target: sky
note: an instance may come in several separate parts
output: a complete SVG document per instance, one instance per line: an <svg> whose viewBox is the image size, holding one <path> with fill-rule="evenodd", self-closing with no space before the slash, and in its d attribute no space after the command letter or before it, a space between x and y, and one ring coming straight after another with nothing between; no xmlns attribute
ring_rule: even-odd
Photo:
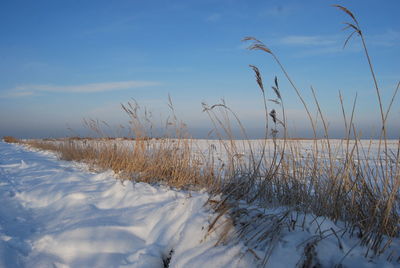
<svg viewBox="0 0 400 268"><path fill-rule="evenodd" d="M89 119L105 121L104 127L118 136L123 125L126 130L130 120L120 106L134 100L144 109L151 112L155 126L161 126L172 116L167 102L170 95L178 119L185 122L193 137L205 138L212 128L212 122L203 110L202 102L210 106L224 101L238 116L247 130L249 136L255 138L263 136L265 117L262 95L249 64L259 66L268 99L276 99L271 89L277 76L287 119L286 124L291 137L308 137L312 135L311 126L301 103L279 67L268 53L246 49L249 44L241 41L245 36L253 36L262 41L275 53L299 89L320 129L322 125L310 88L314 88L331 137L343 137L344 124L339 97L339 90L343 96L344 109L349 120L354 99L357 93L354 121L358 134L365 138L376 136L380 127L380 112L373 81L359 37L354 35L343 50L343 45L350 31L343 31L344 23L351 19L331 4L344 5L356 15L364 35L377 77L384 108L387 108L400 77L400 0L363 0L343 1L307 0L301 1L279 0L179 0L149 1L129 0L107 1L100 0L70 1L53 0L41 1L1 0L0 5L0 136L10 135L22 138L39 138L90 135L82 122ZM400 134L400 100L396 97L387 121L389 138L398 138ZM281 106L268 100L268 112L275 108L278 118L283 119Z"/></svg>

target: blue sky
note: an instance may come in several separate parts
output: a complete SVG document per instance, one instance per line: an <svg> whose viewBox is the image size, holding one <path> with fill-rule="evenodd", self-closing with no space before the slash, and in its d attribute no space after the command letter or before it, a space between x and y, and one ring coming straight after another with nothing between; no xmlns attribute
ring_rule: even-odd
<svg viewBox="0 0 400 268"><path fill-rule="evenodd" d="M299 101L270 56L264 53L246 50L246 45L240 41L244 36L254 36L261 40L276 53L310 104L311 110L315 111L310 90L311 84L315 88L324 113L328 119L332 136L339 137L343 132L338 90L343 92L346 109L350 113L353 97L358 93L356 123L366 138L373 135L379 125L379 110L366 59L361 48L359 38L352 39L346 49L341 48L348 33L341 30L348 17L330 4L343 4L355 13L364 32L386 106L400 78L400 20L398 16L400 0L310 1L250 1L240 0L156 1L89 1L35 1L1 0L0 8L0 136L11 135L22 137L52 137L73 135L69 128L82 135L82 118L103 119L112 125L127 124L128 118L120 108L120 103L125 103L133 98L153 112L155 118L168 117L168 94L172 96L177 116L188 124L195 137L202 137L211 129L210 121L202 111L201 102L216 103L222 98L241 118L252 136L257 136L263 128L262 99L249 64L257 65L261 70L269 97L274 96L270 89L274 76L278 76L292 136L306 136L310 134L310 125ZM391 137L399 137L400 123L396 120L400 115L400 101L394 103L389 123ZM277 108L270 102L269 108Z"/></svg>

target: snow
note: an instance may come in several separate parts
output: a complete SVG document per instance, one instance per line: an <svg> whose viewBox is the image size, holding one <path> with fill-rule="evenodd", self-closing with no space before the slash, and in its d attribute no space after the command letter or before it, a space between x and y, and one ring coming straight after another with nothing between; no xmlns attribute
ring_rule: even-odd
<svg viewBox="0 0 400 268"><path fill-rule="evenodd" d="M94 173L89 172L80 164L57 161L56 157L49 153L27 151L22 147L0 142L0 267L147 267L151 268L164 267L164 262L172 250L172 256L169 267L254 267L254 258L243 253L243 244L230 244L214 247L219 238L216 233L207 234L207 228L214 215L204 204L208 198L207 193L175 191L163 186L153 186L142 183L121 182L116 180L112 172Z"/></svg>
<svg viewBox="0 0 400 268"><path fill-rule="evenodd" d="M324 267L400 267L400 241L395 237L390 247L379 257L365 256L366 250L355 236L343 231L345 224L340 222L335 223L326 218L291 210L287 221L275 230L274 221L289 210L283 207L266 209L250 207L243 202L243 208L260 216L258 220L251 223L254 227L240 241L231 236L223 243L218 243L223 227L208 233L208 227L217 215L205 204L209 197L206 192L183 191L171 189L165 186L117 180L111 171L98 173L90 172L84 164L57 160L55 155L47 152L33 151L22 146L0 143L0 267L131 267L150 268L165 267L170 256L169 267L258 267L270 249L267 267L298 267L305 263L306 250L317 266ZM257 239L247 239L264 232L276 233L270 243L257 244ZM222 216L220 222L227 221Z"/></svg>

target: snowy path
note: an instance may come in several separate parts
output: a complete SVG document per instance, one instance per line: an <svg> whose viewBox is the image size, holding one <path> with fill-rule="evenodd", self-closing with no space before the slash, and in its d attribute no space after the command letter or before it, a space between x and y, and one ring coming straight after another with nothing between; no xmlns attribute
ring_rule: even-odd
<svg viewBox="0 0 400 268"><path fill-rule="evenodd" d="M204 193L192 193L175 191L162 187L154 187L144 183L133 184L129 182L122 183L114 179L112 172L99 173L90 173L77 164L57 160L53 154L28 151L22 147L0 142L0 267L149 267L153 268L164 267L164 262L172 250L173 252L169 267L254 267L250 256L242 254L243 248L239 245L213 246L217 240L215 233L205 238L206 228L212 216L203 206L208 196Z"/></svg>

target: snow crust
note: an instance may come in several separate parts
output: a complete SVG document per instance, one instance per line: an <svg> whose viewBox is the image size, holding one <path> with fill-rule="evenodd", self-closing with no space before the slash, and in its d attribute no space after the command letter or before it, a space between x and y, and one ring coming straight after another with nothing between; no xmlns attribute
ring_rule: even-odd
<svg viewBox="0 0 400 268"><path fill-rule="evenodd" d="M208 233L208 227L217 215L204 205L209 196L204 192L177 191L164 186L156 186L143 183L120 182L112 172L92 173L86 165L56 160L56 156L50 153L29 150L24 147L0 142L0 267L59 267L135 267L139 268L182 267L258 267L265 260L266 252L270 252L265 267L302 267L310 258L310 267L400 267L400 240L394 237L390 247L380 257L375 257L363 247L357 237L344 232L345 224L341 222L333 222L326 218L290 210L289 224L284 224L275 230L274 219L287 212L287 208L281 207L267 209L254 207L242 202L241 207L251 213L260 214L259 220L249 223L254 227L242 240L228 239L225 243L216 245L220 238L218 231ZM257 244L248 239L272 230L271 242ZM240 218L236 225L232 230L241 225ZM310 146L309 142L305 142L305 147Z"/></svg>
<svg viewBox="0 0 400 268"><path fill-rule="evenodd" d="M208 226L214 215L204 205L208 197L207 193L175 191L162 186L153 186L142 183L121 182L116 180L112 172L94 173L83 170L86 166L57 160L55 156L49 153L27 151L23 147L0 142L0 267L129 267L152 268L163 267L170 255L169 267L255 267L254 258L243 252L243 244L230 244L214 247L218 239L216 232L207 235Z"/></svg>

